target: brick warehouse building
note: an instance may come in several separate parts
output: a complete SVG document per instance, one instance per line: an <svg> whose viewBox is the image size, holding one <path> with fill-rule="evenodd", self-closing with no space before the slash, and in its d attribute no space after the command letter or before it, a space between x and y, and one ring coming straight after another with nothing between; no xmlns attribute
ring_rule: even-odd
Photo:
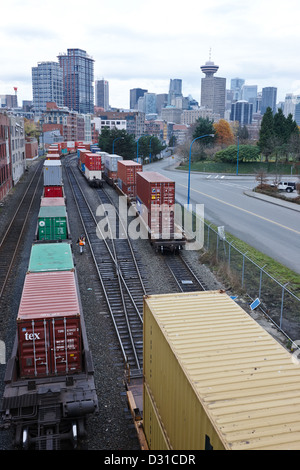
<svg viewBox="0 0 300 470"><path fill-rule="evenodd" d="M10 158L11 153L10 150L10 122L9 117L2 113L0 113L0 201L5 197L12 187L13 184L12 179L12 166Z"/></svg>

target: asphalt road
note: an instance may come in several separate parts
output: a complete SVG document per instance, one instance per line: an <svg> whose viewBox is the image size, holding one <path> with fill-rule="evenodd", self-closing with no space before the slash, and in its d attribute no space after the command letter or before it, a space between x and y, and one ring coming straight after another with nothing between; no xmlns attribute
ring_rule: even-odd
<svg viewBox="0 0 300 470"><path fill-rule="evenodd" d="M204 204L204 213L205 219L219 226L225 226L226 231L246 242L253 247L275 259L296 272L300 274L300 212L286 208L247 196L244 192L253 188L257 184L253 176L232 176L191 173L190 194L190 204ZM170 169L170 164L174 163L174 159L170 158L144 166L144 171L158 171L176 182L176 199L182 204L187 203L188 185L188 173Z"/></svg>

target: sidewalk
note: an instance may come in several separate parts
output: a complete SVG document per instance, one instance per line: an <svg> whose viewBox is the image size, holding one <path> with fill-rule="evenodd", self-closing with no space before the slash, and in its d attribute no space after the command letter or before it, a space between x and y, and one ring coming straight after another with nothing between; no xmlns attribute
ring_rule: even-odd
<svg viewBox="0 0 300 470"><path fill-rule="evenodd" d="M262 200L266 202L272 203L272 204L287 208L292 210L300 212L300 205L287 201L282 200L271 196L265 195L251 191L244 191L244 194L250 197L254 197L254 198Z"/></svg>

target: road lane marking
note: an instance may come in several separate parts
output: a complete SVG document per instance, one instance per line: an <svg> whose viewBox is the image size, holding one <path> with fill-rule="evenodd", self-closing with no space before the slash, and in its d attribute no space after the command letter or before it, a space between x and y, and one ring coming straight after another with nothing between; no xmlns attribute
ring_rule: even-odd
<svg viewBox="0 0 300 470"><path fill-rule="evenodd" d="M207 197L215 200L221 203L249 214L253 216L261 219L265 221L273 224L290 231L300 235L300 231L298 231L287 226L274 221L250 211L235 205L222 200L214 196L209 195L198 190L191 188L191 190L196 192ZM187 188L187 186L179 183L176 183L179 185L185 188Z"/></svg>

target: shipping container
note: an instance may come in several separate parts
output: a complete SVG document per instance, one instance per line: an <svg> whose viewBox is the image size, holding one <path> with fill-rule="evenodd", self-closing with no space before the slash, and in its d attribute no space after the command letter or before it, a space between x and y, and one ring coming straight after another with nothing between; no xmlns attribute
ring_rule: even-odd
<svg viewBox="0 0 300 470"><path fill-rule="evenodd" d="M46 160L60 160L61 156L60 158L60 154L56 153L52 152L54 153L49 153L49 151L46 157Z"/></svg>
<svg viewBox="0 0 300 470"><path fill-rule="evenodd" d="M104 160L105 172L108 176L109 172L111 174L113 173L117 175L118 167L118 162L119 160L123 160L123 157L115 154L106 154Z"/></svg>
<svg viewBox="0 0 300 470"><path fill-rule="evenodd" d="M68 237L68 226L66 206L62 205L58 206L48 205L50 206L41 206L39 212L38 216L38 220L37 239L41 241L42 240L66 240Z"/></svg>
<svg viewBox="0 0 300 470"><path fill-rule="evenodd" d="M175 225L175 182L155 172L137 172L136 199L136 208L146 227L152 240L168 239L172 239L177 235Z"/></svg>
<svg viewBox="0 0 300 470"><path fill-rule="evenodd" d="M45 160L43 168L44 186L57 186L62 185L62 168L61 161L59 160Z"/></svg>
<svg viewBox="0 0 300 470"><path fill-rule="evenodd" d="M143 424L150 450L169 448L175 450L285 450L300 449L300 369L298 361L231 298L224 291L205 291L191 293L144 296L144 397Z"/></svg>
<svg viewBox="0 0 300 470"><path fill-rule="evenodd" d="M71 245L67 242L62 242L58 243L50 243L36 244L32 245L29 263L28 272L37 272L60 271L67 271L74 270L73 255L72 257Z"/></svg>
<svg viewBox="0 0 300 470"><path fill-rule="evenodd" d="M130 198L136 198L136 178L137 172L142 172L142 165L132 160L122 160L124 161L118 160L118 185L121 190Z"/></svg>
<svg viewBox="0 0 300 470"><path fill-rule="evenodd" d="M43 195L44 198L59 198L64 197L64 189L63 185L51 185L49 186L44 186L44 190Z"/></svg>
<svg viewBox="0 0 300 470"><path fill-rule="evenodd" d="M65 198L63 197L41 197L41 207L48 206L65 206Z"/></svg>
<svg viewBox="0 0 300 470"><path fill-rule="evenodd" d="M90 170L98 170L96 171L102 170L102 159L101 155L94 153L93 153L90 152L85 154L85 167L89 169Z"/></svg>
<svg viewBox="0 0 300 470"><path fill-rule="evenodd" d="M30 273L26 275L17 319L18 342L20 377L39 377L80 372L82 368L81 359L82 353L80 319L81 314L78 293L78 289L74 272L62 272L58 273L51 272L47 273Z"/></svg>

